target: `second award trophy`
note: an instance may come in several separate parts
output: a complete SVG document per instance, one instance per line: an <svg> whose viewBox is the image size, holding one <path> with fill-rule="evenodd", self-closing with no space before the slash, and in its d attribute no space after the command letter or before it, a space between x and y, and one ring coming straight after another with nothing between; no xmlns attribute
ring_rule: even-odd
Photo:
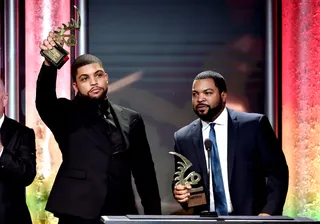
<svg viewBox="0 0 320 224"><path fill-rule="evenodd" d="M178 167L176 168L180 171L175 172L175 176L174 180L175 181L175 186L179 185L191 184L192 188L190 192L190 197L187 203L188 203L188 207L192 207L206 204L206 197L205 195L203 186L198 186L199 183L201 179L200 175L194 171L190 172L186 177L184 177L186 172L192 165L192 164L187 158L180 154L175 152L168 152L171 154L176 156L180 158L182 160L177 162Z"/></svg>
<svg viewBox="0 0 320 224"><path fill-rule="evenodd" d="M56 44L57 45L50 50L41 50L41 55L45 57L50 63L58 69L59 69L68 61L69 57L69 52L62 47L62 43L59 41L63 41L68 47L75 46L77 41L75 35L72 34L71 35L71 31L80 29L81 21L80 14L78 9L75 5L74 7L76 10L78 16L78 20L76 21L75 19L71 18L71 22L68 23L68 26L62 23L63 27L58 27L58 31L53 31L56 35L56 39L54 40ZM68 30L70 33L66 34Z"/></svg>

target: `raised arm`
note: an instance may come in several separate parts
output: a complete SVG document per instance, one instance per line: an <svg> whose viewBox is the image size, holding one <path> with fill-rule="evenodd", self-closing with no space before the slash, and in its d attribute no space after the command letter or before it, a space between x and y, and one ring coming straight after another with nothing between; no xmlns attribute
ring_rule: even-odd
<svg viewBox="0 0 320 224"><path fill-rule="evenodd" d="M58 99L56 93L56 89L57 69L53 66L51 66L49 62L45 59L40 71L37 81L36 94L36 107L41 118L51 130L58 126L58 124L65 124L64 117L64 110L67 105L68 100L64 99ZM56 44L53 40L54 36L53 32L50 32L48 36L39 47L42 50L47 50L52 48Z"/></svg>

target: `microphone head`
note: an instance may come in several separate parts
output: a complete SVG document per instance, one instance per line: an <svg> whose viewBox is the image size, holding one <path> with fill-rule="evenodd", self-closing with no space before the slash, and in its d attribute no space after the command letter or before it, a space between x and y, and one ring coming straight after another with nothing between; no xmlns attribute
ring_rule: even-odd
<svg viewBox="0 0 320 224"><path fill-rule="evenodd" d="M206 140L205 138L204 144L207 151L210 151L212 147L213 143L212 142L208 137Z"/></svg>

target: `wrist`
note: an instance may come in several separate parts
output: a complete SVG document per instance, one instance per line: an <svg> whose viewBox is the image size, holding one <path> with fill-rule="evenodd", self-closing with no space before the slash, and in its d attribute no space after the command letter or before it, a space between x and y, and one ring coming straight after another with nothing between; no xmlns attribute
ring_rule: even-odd
<svg viewBox="0 0 320 224"><path fill-rule="evenodd" d="M45 58L44 63L46 66L51 66L51 65Z"/></svg>

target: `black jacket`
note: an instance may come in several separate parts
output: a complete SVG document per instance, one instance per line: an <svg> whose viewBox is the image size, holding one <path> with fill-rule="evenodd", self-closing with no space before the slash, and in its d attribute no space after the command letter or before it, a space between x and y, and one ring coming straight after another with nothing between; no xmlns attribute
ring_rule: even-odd
<svg viewBox="0 0 320 224"><path fill-rule="evenodd" d="M101 117L97 116L95 105L81 97L76 97L71 101L63 98L57 99L56 94L56 80L57 72L55 68L43 65L40 72L37 83L36 106L40 116L53 133L62 153L63 161L57 175L46 207L48 211L65 215L71 215L89 219L96 218L100 215L114 215L137 214L131 181L132 173L146 214L161 214L160 199L154 166L142 118L138 113L129 109L110 103L111 109L115 118L118 122L125 146L122 150L111 153L106 147L110 147L106 138L105 133L101 131ZM101 214L101 210L106 200L107 213Z"/></svg>
<svg viewBox="0 0 320 224"><path fill-rule="evenodd" d="M36 157L35 152L36 152L34 131L20 124L16 121L9 118L5 117L0 131L3 150L0 160L0 224L14 224L18 223L31 224L31 219L26 202L26 187L32 183L36 174Z"/></svg>

